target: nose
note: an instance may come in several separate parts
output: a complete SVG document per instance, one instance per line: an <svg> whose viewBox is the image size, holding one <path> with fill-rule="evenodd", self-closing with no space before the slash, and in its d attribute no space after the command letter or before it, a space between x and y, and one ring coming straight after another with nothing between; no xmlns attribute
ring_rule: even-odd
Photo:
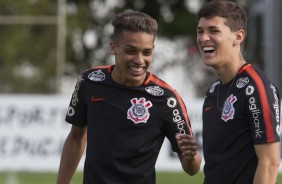
<svg viewBox="0 0 282 184"><path fill-rule="evenodd" d="M210 38L208 34L206 33L202 33L197 35L197 40L200 42L205 42L209 40L210 40Z"/></svg>
<svg viewBox="0 0 282 184"><path fill-rule="evenodd" d="M138 64L143 64L144 60L143 54L140 52L139 52L135 55L134 62Z"/></svg>

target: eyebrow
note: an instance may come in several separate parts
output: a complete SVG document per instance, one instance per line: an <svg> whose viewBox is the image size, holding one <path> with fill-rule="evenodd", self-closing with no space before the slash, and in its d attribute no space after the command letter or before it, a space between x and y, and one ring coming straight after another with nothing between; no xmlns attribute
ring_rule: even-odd
<svg viewBox="0 0 282 184"><path fill-rule="evenodd" d="M215 29L220 29L216 26L210 26L206 28L210 30ZM197 30L203 30L204 28L200 26L199 27L198 25Z"/></svg>
<svg viewBox="0 0 282 184"><path fill-rule="evenodd" d="M132 45L130 44L126 44L126 48L134 49L140 51L150 50L154 49L150 47L151 48L143 48L143 49Z"/></svg>
<svg viewBox="0 0 282 184"><path fill-rule="evenodd" d="M206 28L210 29L219 28L217 27L219 26L210 26ZM203 27L199 26L198 25L197 29L203 29Z"/></svg>
<svg viewBox="0 0 282 184"><path fill-rule="evenodd" d="M128 44L127 45L126 43L125 48L128 49L139 50L137 51L141 50L141 49L135 46Z"/></svg>

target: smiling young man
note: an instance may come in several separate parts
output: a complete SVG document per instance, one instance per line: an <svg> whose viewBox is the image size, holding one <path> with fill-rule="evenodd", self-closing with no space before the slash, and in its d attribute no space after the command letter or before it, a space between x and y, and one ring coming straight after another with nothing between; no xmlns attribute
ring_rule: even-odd
<svg viewBox="0 0 282 184"><path fill-rule="evenodd" d="M152 61L152 56L154 48L155 33L158 27L157 22L147 14L135 11L126 11L116 16L112 21L114 28L113 40L110 44L111 52L115 59L115 65L94 67L84 72L80 75L73 93L65 121L73 125L64 145L57 181L58 184L69 184L72 177L80 160L87 142L83 184L155 184L155 164L165 136L170 140L173 151L177 152L183 168L188 174L193 175L199 171L201 162L201 157L197 150L197 144L193 136L186 108L181 98L175 90L147 70Z"/></svg>
<svg viewBox="0 0 282 184"><path fill-rule="evenodd" d="M199 49L205 65L212 67L215 71L219 79L207 90L205 101L203 107L203 147L205 162L204 171L205 177L204 184L275 184L280 161L279 156L279 144L280 138L279 134L280 118L280 98L277 88L269 80L265 74L250 64L245 61L241 53L241 47L246 36L247 32L247 20L245 12L240 6L233 2L225 0L214 0L205 4L198 12L197 41Z"/></svg>

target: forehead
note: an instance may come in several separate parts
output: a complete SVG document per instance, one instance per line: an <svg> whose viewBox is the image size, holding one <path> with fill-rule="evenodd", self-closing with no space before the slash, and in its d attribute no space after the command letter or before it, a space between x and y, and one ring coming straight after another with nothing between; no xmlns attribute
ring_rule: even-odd
<svg viewBox="0 0 282 184"><path fill-rule="evenodd" d="M209 28L216 27L214 28L219 27L217 28L225 27L229 27L226 24L226 19L222 17L216 16L212 17L203 17L199 19L197 28L199 29L200 28Z"/></svg>
<svg viewBox="0 0 282 184"><path fill-rule="evenodd" d="M123 31L122 36L123 37L119 40L119 44L123 45L124 46L136 47L143 48L153 48L154 46L154 36L153 34L149 34L144 32L137 32L127 31Z"/></svg>

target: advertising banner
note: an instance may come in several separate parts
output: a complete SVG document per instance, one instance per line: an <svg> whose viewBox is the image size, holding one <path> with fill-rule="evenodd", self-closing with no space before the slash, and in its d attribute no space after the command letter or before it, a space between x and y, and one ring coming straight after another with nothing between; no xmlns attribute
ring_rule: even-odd
<svg viewBox="0 0 282 184"><path fill-rule="evenodd" d="M50 171L55 172L58 170L62 148L65 140L70 130L71 126L64 120L67 110L70 98L71 97L48 95L0 95L0 171ZM198 143L199 149L202 153L202 122L201 115L203 99L200 99L189 102L185 102L188 110L188 114L192 125L194 135ZM168 141L166 139L159 155L156 166L156 170L169 171L177 171L182 170L182 168L176 154L172 152ZM78 170L83 169L84 157L83 157L79 165Z"/></svg>

